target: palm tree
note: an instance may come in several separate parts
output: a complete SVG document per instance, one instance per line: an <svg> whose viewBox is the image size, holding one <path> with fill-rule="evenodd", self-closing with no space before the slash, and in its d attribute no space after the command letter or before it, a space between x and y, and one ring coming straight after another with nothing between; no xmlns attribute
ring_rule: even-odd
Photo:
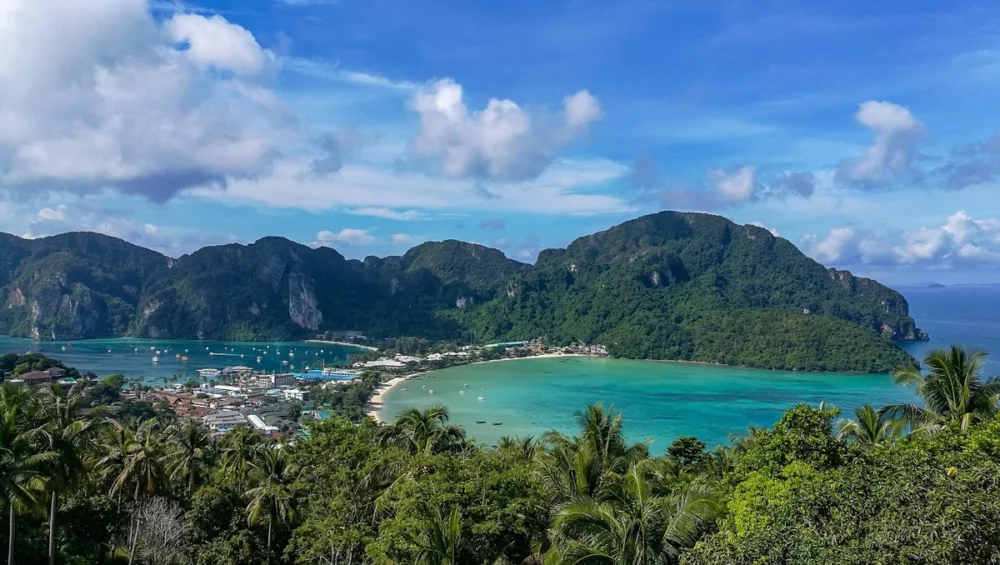
<svg viewBox="0 0 1000 565"><path fill-rule="evenodd" d="M0 389L0 495L8 505L9 517L8 565L14 565L16 514L37 509L41 504L41 494L48 485L42 470L56 461L58 454L44 447L44 442L39 441L39 430L30 423L27 412L29 397L27 393L4 384Z"/></svg>
<svg viewBox="0 0 1000 565"><path fill-rule="evenodd" d="M672 565L678 563L681 552L693 546L704 533L707 527L718 515L720 507L713 492L702 486L691 486L675 494L659 496L648 475L646 461L631 466L615 490L600 498L581 497L569 503L557 513L553 521L551 534L560 562L611 565Z"/></svg>
<svg viewBox="0 0 1000 565"><path fill-rule="evenodd" d="M460 426L446 424L449 419L449 412L447 407L442 405L434 405L423 410L412 408L401 411L397 414L394 424L383 432L383 442L397 445L413 454L431 454L464 445L465 435L464 429Z"/></svg>
<svg viewBox="0 0 1000 565"><path fill-rule="evenodd" d="M841 420L838 424L837 439L847 439L858 445L867 446L892 443L901 437L906 427L906 422L889 418L875 410L871 405L867 404L854 410L855 418Z"/></svg>
<svg viewBox="0 0 1000 565"><path fill-rule="evenodd" d="M186 492L188 496L192 495L200 480L210 469L215 453L215 445L208 431L203 425L193 422L189 422L183 425L170 428L171 436L171 449L164 458L172 483L185 485Z"/></svg>
<svg viewBox="0 0 1000 565"><path fill-rule="evenodd" d="M111 483L109 491L112 497L118 497L120 508L122 496L130 496L136 511L130 521L129 545L130 565L133 560L139 531L138 510L141 501L166 489L168 482L168 476L163 462L165 451L165 446L155 418L140 423L132 422L124 426L112 421L108 431L101 438L102 452L95 462L98 475Z"/></svg>
<svg viewBox="0 0 1000 565"><path fill-rule="evenodd" d="M56 515L58 507L57 497L60 492L64 492L83 475L84 467L83 455L90 445L90 422L78 418L78 412L81 400L79 394L66 394L59 385L54 385L39 396L40 406L40 414L44 416L45 422L40 430L49 449L59 456L47 470L50 494L49 525L49 564L53 564L55 560L55 543Z"/></svg>
<svg viewBox="0 0 1000 565"><path fill-rule="evenodd" d="M221 462L223 470L234 475L237 479L237 488L239 492L243 493L243 486L246 479L250 464L255 458L261 446L261 437L246 427L240 426L228 432L221 441Z"/></svg>
<svg viewBox="0 0 1000 565"><path fill-rule="evenodd" d="M286 453L286 447L279 444L271 444L259 450L255 459L250 462L251 471L250 476L255 486L244 494L250 501L246 509L248 525L267 524L267 564L271 564L273 529L275 525L287 525L295 518L294 497L291 486L297 470L291 465Z"/></svg>
<svg viewBox="0 0 1000 565"><path fill-rule="evenodd" d="M540 450L540 443L530 435L522 437L512 436L502 436L499 440L497 447L500 450L509 450L519 452L524 461L532 461Z"/></svg>
<svg viewBox="0 0 1000 565"><path fill-rule="evenodd" d="M880 411L882 415L894 419L903 419L913 426L928 426L935 428L948 423L957 423L963 430L975 423L991 419L998 411L997 399L1000 394L1000 377L983 377L981 371L986 352L968 352L960 346L954 345L948 350L935 350L928 353L923 361L930 371L925 375L915 368L904 368L894 374L896 384L912 387L917 395L925 402L925 408L910 404L902 404L887 406Z"/></svg>
<svg viewBox="0 0 1000 565"><path fill-rule="evenodd" d="M419 537L411 537L410 541L415 545L420 548L415 563L419 565L453 565L470 562L463 553L463 541L460 512L456 505L450 511L446 518L437 507L431 512L425 512L424 519L424 534Z"/></svg>

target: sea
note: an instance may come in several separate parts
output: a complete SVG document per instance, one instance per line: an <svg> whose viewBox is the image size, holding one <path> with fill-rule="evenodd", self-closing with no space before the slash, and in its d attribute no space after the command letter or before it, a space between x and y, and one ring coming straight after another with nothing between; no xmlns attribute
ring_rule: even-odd
<svg viewBox="0 0 1000 565"><path fill-rule="evenodd" d="M452 423L463 425L468 435L485 444L495 444L501 436L535 436L552 429L571 434L575 430L574 413L597 401L622 413L625 433L633 441L651 441L651 450L659 454L680 435L695 435L710 445L725 444L752 426L771 426L784 411L798 403L835 405L844 415L867 402L877 407L891 403L917 401L911 390L894 385L891 376L773 371L678 363L569 357L496 362L457 367L429 374L396 386L384 396L382 418L390 420L401 409L439 404L449 406ZM1000 286L967 286L900 288L919 327L928 332L931 340L904 344L905 349L919 360L930 350L955 344L996 353L985 361L985 374L1000 374Z"/></svg>
<svg viewBox="0 0 1000 565"><path fill-rule="evenodd" d="M137 339L126 338L39 342L28 339L0 336L0 355L10 353L41 352L83 372L92 372L100 376L119 373L129 378L138 378L150 386L198 379L196 370L207 368L223 369L228 366L247 366L263 371L289 372L321 368L326 365L346 362L350 354L363 353L361 348L333 344L304 342L241 342Z"/></svg>
<svg viewBox="0 0 1000 565"><path fill-rule="evenodd" d="M771 426L785 410L800 402L838 406L845 414L863 404L881 405L916 400L910 390L894 385L889 375L787 372L677 363L569 357L496 362L456 367L428 374L399 385L385 395L382 416L390 420L399 410L441 403L449 406L452 422L464 426L468 435L485 444L495 444L501 436L538 436L551 429L569 433L575 432L574 413L597 401L622 413L627 436L633 441L650 441L653 452L661 452L679 435L695 435L710 445L726 444L733 434L745 433L749 426ZM335 345L298 342L261 343L132 339L89 340L70 342L42 342L0 336L0 353L40 351L78 369L102 375L121 373L153 385L196 379L196 369L244 365L267 371L298 371L344 361L359 349ZM897 288L907 299L918 326L928 332L931 340L902 344L918 360L931 350L955 344L996 353L985 361L985 374L1000 374L1000 285Z"/></svg>

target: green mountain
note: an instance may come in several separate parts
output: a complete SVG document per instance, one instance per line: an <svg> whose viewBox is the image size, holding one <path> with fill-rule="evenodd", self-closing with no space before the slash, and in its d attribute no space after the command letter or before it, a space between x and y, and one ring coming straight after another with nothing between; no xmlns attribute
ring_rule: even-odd
<svg viewBox="0 0 1000 565"><path fill-rule="evenodd" d="M902 295L871 280L823 267L797 250L791 243L755 226L741 226L713 215L659 212L574 241L567 249L543 250L535 266L514 262L498 250L452 240L419 245L401 256L350 261L333 249L307 247L282 238L268 237L249 245L210 246L176 259L110 237L79 232L29 241L0 233L0 333L47 339L74 339L128 335L161 338L232 339L294 339L329 330L357 330L374 337L410 336L471 341L516 340L545 336L550 343L604 343L615 356L729 363L769 368L883 371L912 361L892 340L922 339Z"/></svg>

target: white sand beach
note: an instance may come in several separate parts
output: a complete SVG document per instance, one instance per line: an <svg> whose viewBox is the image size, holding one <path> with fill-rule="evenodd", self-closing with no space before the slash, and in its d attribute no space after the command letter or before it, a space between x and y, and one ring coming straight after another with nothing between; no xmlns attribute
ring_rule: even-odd
<svg viewBox="0 0 1000 565"><path fill-rule="evenodd" d="M379 423L386 422L381 413L384 402L384 397L388 392L401 383L412 378L423 375L432 371L424 371L394 378L381 384L376 390L366 406L366 414ZM506 361L514 361L530 359L536 359L566 357L585 357L588 355L582 354L550 353L520 358L506 358L475 362L459 366Z"/></svg>
<svg viewBox="0 0 1000 565"><path fill-rule="evenodd" d="M308 343L314 343L335 345L344 346L354 347L364 349L371 351L377 351L378 349L374 347L357 344L355 343L338 341L322 340L308 339L310 340L304 340Z"/></svg>

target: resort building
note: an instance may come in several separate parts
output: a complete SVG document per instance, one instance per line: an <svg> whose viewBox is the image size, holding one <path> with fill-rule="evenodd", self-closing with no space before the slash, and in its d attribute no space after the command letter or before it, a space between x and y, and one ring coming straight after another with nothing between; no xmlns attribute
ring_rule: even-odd
<svg viewBox="0 0 1000 565"><path fill-rule="evenodd" d="M401 363L408 364L420 363L422 361L419 357L400 355L396 355L395 360Z"/></svg>
<svg viewBox="0 0 1000 565"><path fill-rule="evenodd" d="M255 388L274 388L284 386L295 386L295 376L290 373L277 374L273 373L269 374L250 372L252 373L241 375L240 382L244 387Z"/></svg>
<svg viewBox="0 0 1000 565"><path fill-rule="evenodd" d="M309 401L309 392L305 390L297 389L287 389L282 391L283 396L285 400L296 400L302 402Z"/></svg>
<svg viewBox="0 0 1000 565"><path fill-rule="evenodd" d="M65 376L65 369L54 367L49 369L43 370L32 371L21 374L18 378L8 380L9 383L15 386L28 386L47 385L55 383Z"/></svg>

